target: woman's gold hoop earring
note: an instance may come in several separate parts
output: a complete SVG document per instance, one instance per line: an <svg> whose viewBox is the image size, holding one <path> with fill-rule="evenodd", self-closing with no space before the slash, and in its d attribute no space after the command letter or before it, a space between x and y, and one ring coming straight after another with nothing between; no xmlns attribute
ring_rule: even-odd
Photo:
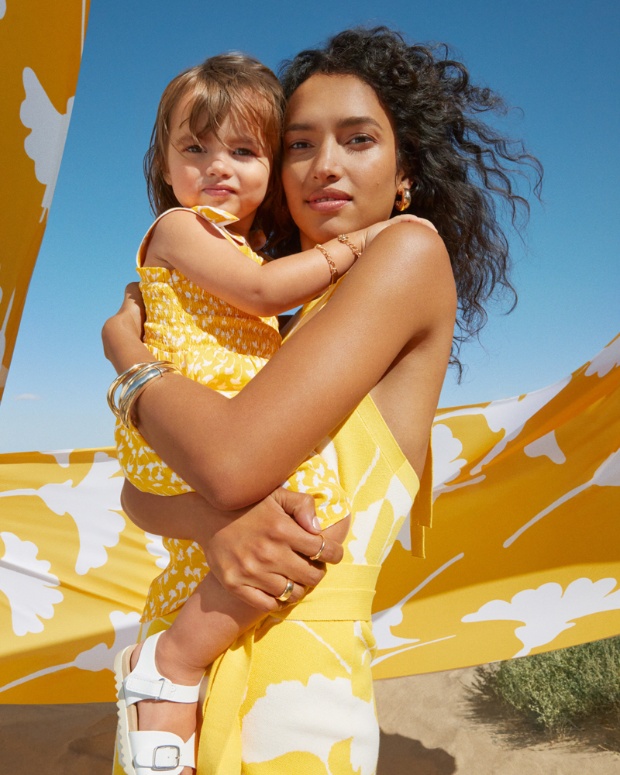
<svg viewBox="0 0 620 775"><path fill-rule="evenodd" d="M412 200L411 191L409 188L402 187L398 189L396 198L394 206L399 212L403 212L408 209L411 204Z"/></svg>

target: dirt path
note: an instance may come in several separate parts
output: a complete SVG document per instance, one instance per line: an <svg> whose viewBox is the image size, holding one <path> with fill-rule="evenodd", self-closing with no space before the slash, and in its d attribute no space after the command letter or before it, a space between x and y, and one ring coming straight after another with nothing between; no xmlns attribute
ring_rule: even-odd
<svg viewBox="0 0 620 775"><path fill-rule="evenodd" d="M620 753L565 745L533 744L504 722L498 721L497 714L472 703L470 689L473 677L473 669L376 682L377 701L382 728L381 753L378 775L565 775L620 775ZM94 705L29 706L0 706L0 775L110 775L115 726L115 706L110 703Z"/></svg>

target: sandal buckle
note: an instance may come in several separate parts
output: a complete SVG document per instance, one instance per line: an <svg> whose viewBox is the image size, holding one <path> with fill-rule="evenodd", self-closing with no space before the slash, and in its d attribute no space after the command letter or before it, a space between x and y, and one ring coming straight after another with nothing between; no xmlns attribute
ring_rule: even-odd
<svg viewBox="0 0 620 775"><path fill-rule="evenodd" d="M159 772L173 771L180 766L181 750L179 746L175 745L161 745L153 748L153 761L151 767L152 771Z"/></svg>

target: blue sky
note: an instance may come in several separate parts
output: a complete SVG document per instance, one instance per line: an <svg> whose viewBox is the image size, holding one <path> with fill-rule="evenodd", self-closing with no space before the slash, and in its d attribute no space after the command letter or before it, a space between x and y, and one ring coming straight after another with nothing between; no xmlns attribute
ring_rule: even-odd
<svg viewBox="0 0 620 775"><path fill-rule="evenodd" d="M45 238L31 284L0 413L0 452L111 445L113 421L105 403L105 392L114 372L102 356L99 334L104 319L119 305L125 283L134 279L134 253L151 220L142 175L142 163L161 90L174 75L208 56L231 49L253 54L271 67L350 25L383 23L400 30L412 42L445 41L467 65L476 81L499 90L510 105L519 106L500 124L515 136L522 136L545 166L544 203L533 202L529 228L523 236L512 234L519 305L508 317L493 309L481 342L462 350L467 369L461 385L449 374L440 405L453 406L521 394L553 383L588 360L620 331L620 285L618 216L619 204L620 68L617 53L620 36L620 5L614 0L521 0L517 3L452 0L409 0L378 15L376 1L291 3L275 0L259 3L131 3L113 0L93 3L71 126Z"/></svg>

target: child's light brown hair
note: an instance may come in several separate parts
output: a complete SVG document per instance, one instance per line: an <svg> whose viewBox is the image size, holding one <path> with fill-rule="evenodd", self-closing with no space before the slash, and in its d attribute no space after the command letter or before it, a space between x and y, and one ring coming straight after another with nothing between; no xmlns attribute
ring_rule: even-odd
<svg viewBox="0 0 620 775"><path fill-rule="evenodd" d="M274 204L281 201L280 181L281 133L285 103L281 86L273 72L253 57L239 53L229 53L208 58L201 64L185 71L173 79L165 89L161 98L149 148L145 156L144 169L151 208L156 216L171 208L180 206L171 187L165 180L171 115L178 101L190 93L192 100L188 129L197 141L208 132L218 136L218 130L229 115L232 121L258 140L271 160L271 173L267 197L259 209L255 223L267 233L272 230L272 219L269 214Z"/></svg>

